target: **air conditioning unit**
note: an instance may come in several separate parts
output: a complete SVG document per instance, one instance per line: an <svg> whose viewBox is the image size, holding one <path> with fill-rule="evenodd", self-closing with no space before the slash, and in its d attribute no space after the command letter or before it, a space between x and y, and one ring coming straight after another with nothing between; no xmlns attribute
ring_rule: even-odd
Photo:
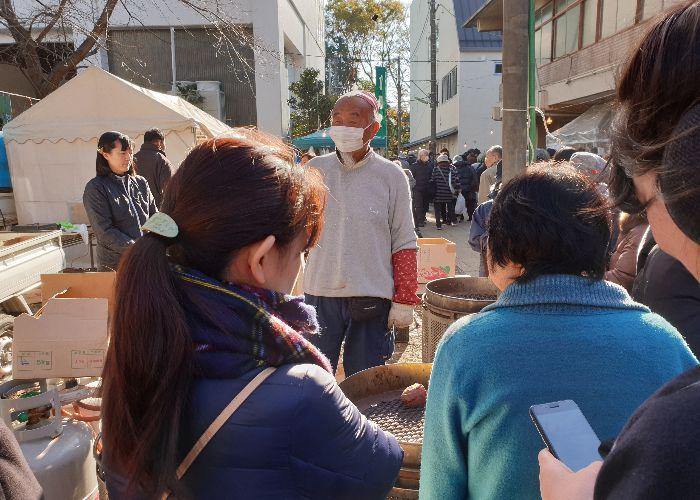
<svg viewBox="0 0 700 500"><path fill-rule="evenodd" d="M224 112L225 96L223 91L221 82L215 81L196 81L197 89L204 99L204 101L200 107L206 112L218 119L223 121L224 117Z"/></svg>
<svg viewBox="0 0 700 500"><path fill-rule="evenodd" d="M491 116L494 121L502 121L503 117L502 106L499 102L499 104L493 107L492 110Z"/></svg>

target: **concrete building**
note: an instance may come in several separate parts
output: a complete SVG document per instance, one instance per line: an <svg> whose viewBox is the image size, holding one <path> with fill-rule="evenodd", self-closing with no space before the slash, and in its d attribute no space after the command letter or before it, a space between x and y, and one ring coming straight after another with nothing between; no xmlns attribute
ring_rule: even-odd
<svg viewBox="0 0 700 500"><path fill-rule="evenodd" d="M119 3L111 17L107 36L99 49L86 60L84 64L94 64L136 84L164 92L173 91L177 82L191 82L191 87L204 97L203 108L230 125L256 125L264 131L280 136L287 136L289 128L288 88L305 68L317 68L323 81L325 54L323 0L213 0L205 2L208 12L197 12L181 0L126 0ZM0 91L6 87L27 92L29 86L15 73L9 83L0 78ZM66 35L76 45L82 41L79 29ZM8 34L0 34L0 44L13 43ZM30 6L33 0L14 0L19 11L24 3ZM55 38L62 38L63 32L56 32ZM102 2L91 2L101 7Z"/></svg>
<svg viewBox="0 0 700 500"><path fill-rule="evenodd" d="M484 0L436 0L437 54L437 150L447 147L453 156L475 146L485 151L490 145L501 143L501 123L492 116L494 105L498 101L501 78L501 36L495 33L479 33L476 29L464 27L464 23L478 10ZM410 143L406 146L411 149L428 146L431 131L430 114L430 29L428 0L413 0L410 7L411 84L410 89Z"/></svg>
<svg viewBox="0 0 700 500"><path fill-rule="evenodd" d="M610 104L612 100L618 71L655 16L669 9L683 0L535 0L535 55L537 66L536 103L545 113L550 131L564 131L561 137L571 137L574 145L606 152L608 144L606 130L610 120ZM503 0L489 0L467 21L466 26L475 27L481 32L498 32L502 30ZM542 121L538 119L539 145L545 145L545 133Z"/></svg>

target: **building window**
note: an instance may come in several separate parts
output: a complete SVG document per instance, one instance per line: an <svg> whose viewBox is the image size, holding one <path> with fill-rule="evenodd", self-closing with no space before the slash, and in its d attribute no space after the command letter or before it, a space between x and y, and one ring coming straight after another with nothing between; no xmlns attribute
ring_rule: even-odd
<svg viewBox="0 0 700 500"><path fill-rule="evenodd" d="M583 20L582 41L581 46L585 47L592 44L596 41L597 23L598 0L585 0L583 8Z"/></svg>
<svg viewBox="0 0 700 500"><path fill-rule="evenodd" d="M637 23L656 15L683 0L549 0L535 12L535 56L538 67L558 58L565 56L632 26Z"/></svg>
<svg viewBox="0 0 700 500"><path fill-rule="evenodd" d="M664 10L669 8L673 5L681 2L681 0L642 0L642 12L641 19L646 20L660 13Z"/></svg>
<svg viewBox="0 0 700 500"><path fill-rule="evenodd" d="M580 0L576 3L571 0L557 0L555 13L557 16L554 21L554 29L556 33L554 56L556 58L575 52L579 47Z"/></svg>
<svg viewBox="0 0 700 500"><path fill-rule="evenodd" d="M536 28L535 35L535 57L537 65L542 65L550 62L552 58L552 26L553 4L549 2L541 8L536 11L535 18L535 24Z"/></svg>
<svg viewBox="0 0 700 500"><path fill-rule="evenodd" d="M502 62L498 61L500 62L496 62L494 66L494 74L500 75L501 73L502 75Z"/></svg>
<svg viewBox="0 0 700 500"><path fill-rule="evenodd" d="M457 94L457 67L455 66L451 71L442 78L441 95L441 102L445 102Z"/></svg>
<svg viewBox="0 0 700 500"><path fill-rule="evenodd" d="M599 0L603 2L601 34L601 38L605 38L633 25L634 25L636 16L637 2L632 2L628 0Z"/></svg>

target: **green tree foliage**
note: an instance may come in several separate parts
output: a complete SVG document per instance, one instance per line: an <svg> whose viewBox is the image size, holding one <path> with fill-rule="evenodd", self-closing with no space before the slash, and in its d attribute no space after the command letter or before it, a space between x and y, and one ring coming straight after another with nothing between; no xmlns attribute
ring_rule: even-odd
<svg viewBox="0 0 700 500"><path fill-rule="evenodd" d="M347 57L353 64L357 71L356 78L362 78L373 80L374 67L383 61L387 63L393 58L397 57L397 45L409 43L406 35L406 9L401 0L329 0L327 7L326 29L328 40L340 35L344 42L343 50L347 51Z"/></svg>
<svg viewBox="0 0 700 500"><path fill-rule="evenodd" d="M389 148L388 150L391 154L395 154L397 150L397 141L398 137L397 130L397 107L389 107L387 110L387 119L389 142ZM410 140L410 114L406 109L402 109L401 120L402 128L401 132L403 150L407 150L405 146Z"/></svg>
<svg viewBox="0 0 700 500"><path fill-rule="evenodd" d="M336 98L324 93L324 83L318 79L319 70L312 68L307 68L301 74L299 80L291 84L289 88L291 96L288 101L291 111L291 136L294 138L307 135L319 129L329 126L331 113Z"/></svg>

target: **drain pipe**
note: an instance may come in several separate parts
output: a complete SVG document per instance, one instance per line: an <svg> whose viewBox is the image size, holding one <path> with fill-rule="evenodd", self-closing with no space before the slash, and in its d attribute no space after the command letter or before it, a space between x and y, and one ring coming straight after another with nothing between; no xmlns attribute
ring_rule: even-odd
<svg viewBox="0 0 700 500"><path fill-rule="evenodd" d="M177 82L176 75L176 67L175 44L175 31L174 27L170 27L170 35L171 57L172 84L172 91L176 96L178 91L176 83Z"/></svg>

